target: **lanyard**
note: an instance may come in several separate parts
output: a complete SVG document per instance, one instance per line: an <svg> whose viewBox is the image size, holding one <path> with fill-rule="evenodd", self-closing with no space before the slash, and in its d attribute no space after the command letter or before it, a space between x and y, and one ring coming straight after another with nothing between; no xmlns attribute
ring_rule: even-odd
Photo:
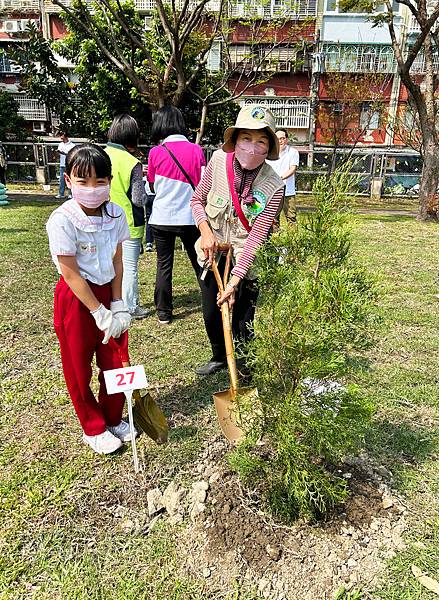
<svg viewBox="0 0 439 600"><path fill-rule="evenodd" d="M235 211L241 223L249 234L251 230L249 223L244 214L235 188L234 181L235 176L233 168L233 162L235 153L228 153L226 161L226 167L229 189L232 199Z"/></svg>

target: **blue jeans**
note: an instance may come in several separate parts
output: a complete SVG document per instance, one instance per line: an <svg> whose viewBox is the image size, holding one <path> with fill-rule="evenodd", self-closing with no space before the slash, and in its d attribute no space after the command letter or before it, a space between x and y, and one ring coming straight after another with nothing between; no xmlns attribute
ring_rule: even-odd
<svg viewBox="0 0 439 600"><path fill-rule="evenodd" d="M132 238L122 243L123 274L122 287L122 297L130 313L134 312L139 304L138 275L138 263L141 247L142 240L139 238Z"/></svg>
<svg viewBox="0 0 439 600"><path fill-rule="evenodd" d="M64 176L65 168L64 166L60 166L59 186L59 195L63 197L64 197L65 191L65 181Z"/></svg>

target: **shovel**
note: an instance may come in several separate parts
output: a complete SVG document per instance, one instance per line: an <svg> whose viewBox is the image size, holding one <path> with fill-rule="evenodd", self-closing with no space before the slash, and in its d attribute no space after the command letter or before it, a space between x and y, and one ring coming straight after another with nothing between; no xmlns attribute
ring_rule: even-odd
<svg viewBox="0 0 439 600"><path fill-rule="evenodd" d="M132 410L135 424L145 433L158 444L163 444L167 442L168 438L168 424L165 416L149 392L140 392L140 390L134 390L132 396L135 402ZM109 342L112 344L113 348L117 347L123 366L124 367L130 366L128 350L128 333L124 332L118 339L110 338Z"/></svg>
<svg viewBox="0 0 439 600"><path fill-rule="evenodd" d="M239 409L239 399L243 399L247 402L256 399L258 394L256 388L251 388L247 387L238 389L238 375L234 353L234 349L231 324L231 312L227 301L221 305L221 310L225 344L227 362L230 380L230 389L213 394L213 398L218 420L222 431L226 438L232 443L240 441L244 436L244 432L241 427ZM224 284L221 279L215 259L212 264L212 268L220 293L224 292L224 288L228 278L230 268L231 256L231 248L229 245L224 273ZM220 250L224 249L222 244Z"/></svg>

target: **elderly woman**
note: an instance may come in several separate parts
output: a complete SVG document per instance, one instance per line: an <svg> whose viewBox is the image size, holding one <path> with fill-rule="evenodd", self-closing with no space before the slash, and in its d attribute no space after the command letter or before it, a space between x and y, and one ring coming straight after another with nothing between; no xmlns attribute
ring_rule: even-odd
<svg viewBox="0 0 439 600"><path fill-rule="evenodd" d="M221 315L218 306L227 301L230 306L234 305L232 324L235 341L247 340L254 315L258 292L256 275L252 267L257 250L267 238L276 217L280 211L283 202L284 182L264 160L277 160L279 153L279 143L275 131L275 121L271 112L265 107L252 105L245 107L239 112L235 126L225 129L223 148L214 153L192 198L192 211L201 236L196 243L200 264L210 264L215 259L219 242L226 242L232 245L234 266L228 283L223 294L217 299L218 292L213 272L204 270L200 279L205 327L212 347L212 359L195 371L200 375L209 375L225 367L226 355L222 327ZM219 262L220 272L224 270L224 257Z"/></svg>

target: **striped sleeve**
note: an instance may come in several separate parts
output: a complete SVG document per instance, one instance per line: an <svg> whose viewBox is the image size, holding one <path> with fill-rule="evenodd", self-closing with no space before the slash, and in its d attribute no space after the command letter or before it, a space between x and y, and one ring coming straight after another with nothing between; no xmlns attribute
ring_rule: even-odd
<svg viewBox="0 0 439 600"><path fill-rule="evenodd" d="M245 244L243 250L238 259L237 263L233 269L231 274L243 279L244 278L255 259L257 249L264 243L268 236L271 227L281 206L284 192L282 188L275 193L271 201L263 212L256 218Z"/></svg>
<svg viewBox="0 0 439 600"><path fill-rule="evenodd" d="M210 160L205 169L201 179L194 192L191 202L192 213L196 224L198 226L204 221L208 220L205 210L205 207L207 203L207 196L212 186L212 176L213 170L211 161Z"/></svg>

